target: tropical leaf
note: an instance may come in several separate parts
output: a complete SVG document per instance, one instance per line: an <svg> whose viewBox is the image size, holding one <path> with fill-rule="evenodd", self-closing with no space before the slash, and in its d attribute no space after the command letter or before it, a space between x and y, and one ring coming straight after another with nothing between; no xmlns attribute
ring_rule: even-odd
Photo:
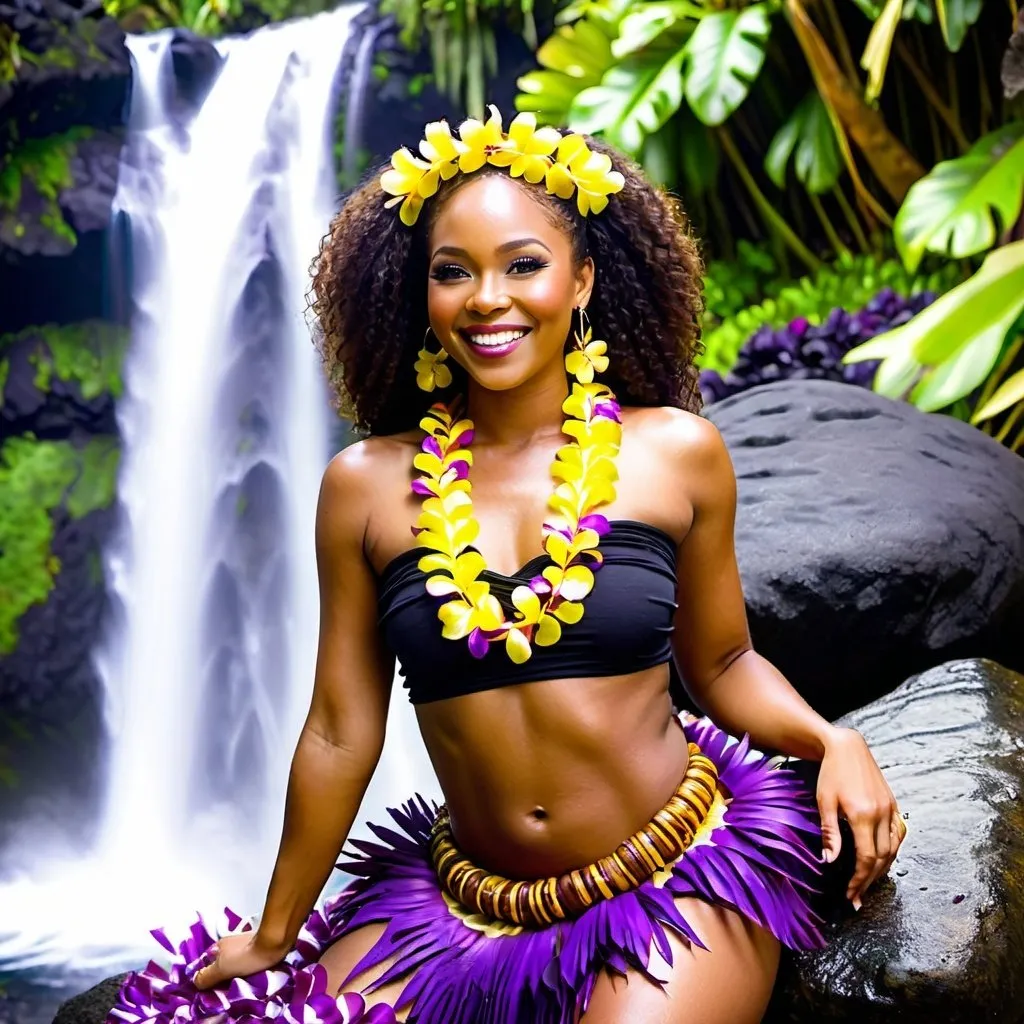
<svg viewBox="0 0 1024 1024"><path fill-rule="evenodd" d="M865 89L865 98L870 103L874 102L881 93L895 32L900 22L905 0L887 0L882 12L875 21L862 54L860 65L868 74L868 79Z"/></svg>
<svg viewBox="0 0 1024 1024"><path fill-rule="evenodd" d="M540 121L561 126L569 123L571 106L582 91L600 84L605 73L616 61L611 48L612 41L618 34L618 20L612 17L610 10L601 6L602 18L589 16L561 27L540 46L536 56L543 69L530 72L518 78L517 85L520 91L515 98L516 110L534 112Z"/></svg>
<svg viewBox="0 0 1024 1024"><path fill-rule="evenodd" d="M997 232L1017 220L1024 199L1024 120L1009 124L983 137L962 157L940 163L910 189L895 219L894 230L897 247L908 269L915 270L927 250L957 258L973 255L992 247L997 242Z"/></svg>
<svg viewBox="0 0 1024 1024"><path fill-rule="evenodd" d="M708 125L721 125L742 103L762 68L771 28L768 6L760 2L741 10L724 10L705 15L698 24L686 47L685 78L685 92L688 103L701 121Z"/></svg>
<svg viewBox="0 0 1024 1024"><path fill-rule="evenodd" d="M821 34L807 13L801 0L783 0L791 25L813 75L818 91L843 130L861 151L881 185L892 198L901 202L912 184L924 175L924 169L899 138L889 129L881 112L867 104L858 87L846 77ZM857 186L859 197L881 217L885 214L860 182L856 164L847 152L845 140L841 140L848 169Z"/></svg>
<svg viewBox="0 0 1024 1024"><path fill-rule="evenodd" d="M611 68L605 75L601 85L584 90L576 98L570 110L568 123L573 129L590 134L603 133L613 142L632 155L638 154L647 136L657 131L678 110L683 98L682 66L686 51L684 46L674 51L637 55Z"/></svg>
<svg viewBox="0 0 1024 1024"><path fill-rule="evenodd" d="M936 11L943 37L949 50L954 53L959 51L968 30L978 19L982 6L982 0L935 0Z"/></svg>
<svg viewBox="0 0 1024 1024"><path fill-rule="evenodd" d="M832 121L817 91L812 89L804 98L772 139L764 163L765 172L778 188L784 189L786 185L786 169L795 150L794 166L798 178L809 192L819 194L831 190L837 182L841 168L841 158Z"/></svg>
<svg viewBox="0 0 1024 1024"><path fill-rule="evenodd" d="M1011 376L1000 385L986 404L975 412L972 418L972 422L977 423L993 417L1019 403L1024 403L1024 368Z"/></svg>
<svg viewBox="0 0 1024 1024"><path fill-rule="evenodd" d="M701 19L705 12L701 7L686 0L658 0L636 6L625 15L619 27L618 37L612 44L613 53L618 59L638 51L661 37L681 21Z"/></svg>
<svg viewBox="0 0 1024 1024"><path fill-rule="evenodd" d="M913 384L910 400L927 412L946 407L973 392L992 371L1008 334L1024 309L1024 240L999 248L987 256L981 267L971 278L946 293L910 321L852 350L843 358L846 363L882 359L874 384L875 391L899 398Z"/></svg>

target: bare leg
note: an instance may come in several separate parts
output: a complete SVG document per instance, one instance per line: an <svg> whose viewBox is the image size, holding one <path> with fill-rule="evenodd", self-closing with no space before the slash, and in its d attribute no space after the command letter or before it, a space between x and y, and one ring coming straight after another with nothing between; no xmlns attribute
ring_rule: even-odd
<svg viewBox="0 0 1024 1024"><path fill-rule="evenodd" d="M690 948L670 935L674 963L670 967L653 952L651 973L668 981L663 989L632 973L623 979L604 972L597 981L593 997L580 1024L756 1024L761 1021L771 994L779 962L779 944L771 935L735 913L694 898L679 899L680 909L709 949Z"/></svg>
<svg viewBox="0 0 1024 1024"><path fill-rule="evenodd" d="M367 925L344 936L328 948L318 962L328 970L328 992L337 993L353 968L371 948L383 932L385 925ZM364 987L371 984L391 966L393 959L389 959L378 967L363 972L352 980L344 989L348 992L357 992L363 995L368 1007L383 1003L391 1005L398 999L406 979L388 985L372 993L365 992ZM397 1013L399 1022L406 1019L405 1010Z"/></svg>

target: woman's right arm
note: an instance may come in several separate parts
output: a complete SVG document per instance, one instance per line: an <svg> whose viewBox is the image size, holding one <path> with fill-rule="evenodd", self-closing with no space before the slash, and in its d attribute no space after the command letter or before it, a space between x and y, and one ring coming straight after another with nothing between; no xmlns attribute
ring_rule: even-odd
<svg viewBox="0 0 1024 1024"><path fill-rule="evenodd" d="M363 445L356 445L335 457L324 474L316 517L316 548L320 595L320 632L311 706L293 757L287 792L282 839L258 930L248 935L247 949L229 939L220 940L217 961L194 979L198 987L207 988L225 979L273 965L289 951L329 877L350 830L382 750L395 661L383 645L377 623L376 580L364 554L364 539L371 500L373 478Z"/></svg>

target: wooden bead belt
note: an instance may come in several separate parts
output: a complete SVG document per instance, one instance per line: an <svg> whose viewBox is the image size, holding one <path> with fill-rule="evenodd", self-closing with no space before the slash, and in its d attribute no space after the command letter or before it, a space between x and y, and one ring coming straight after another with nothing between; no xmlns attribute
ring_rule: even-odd
<svg viewBox="0 0 1024 1024"><path fill-rule="evenodd" d="M448 810L442 805L432 826L431 857L441 885L447 895L471 913L483 915L486 919L539 928L577 917L596 902L636 888L685 852L710 810L718 785L717 768L694 744L689 743L689 762L683 780L669 801L645 827L620 844L614 852L589 865L561 875L529 882L491 874L469 861L454 843Z"/></svg>

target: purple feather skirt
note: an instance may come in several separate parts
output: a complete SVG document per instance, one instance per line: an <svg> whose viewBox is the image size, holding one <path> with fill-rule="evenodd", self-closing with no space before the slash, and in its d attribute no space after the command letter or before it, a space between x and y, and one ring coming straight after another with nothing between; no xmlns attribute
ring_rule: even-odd
<svg viewBox="0 0 1024 1024"><path fill-rule="evenodd" d="M675 899L692 896L732 909L771 932L786 947L805 950L825 945L815 904L822 888L821 827L814 796L795 772L702 719L684 725L685 736L718 766L720 793L690 847L680 858L634 890L593 905L577 918L541 929L518 928L472 916L443 895L430 858L430 831L436 809L419 798L391 814L400 831L371 825L380 844L353 841L355 862L338 865L356 880L307 919L295 947L279 967L199 993L191 983L191 976L208 961L204 951L223 933L238 930L243 920L228 910L220 928L198 920L177 948L160 929L152 933L173 957L169 970L152 962L127 978L106 1024L130 1022L248 1024L270 1020L300 1024L391 1024L397 1009L381 1004L368 1008L358 992L327 993L326 970L316 962L335 940L369 924L385 923L383 934L350 976L391 960L395 962L371 987L405 981L395 1006L413 1024L572 1024L586 1008L600 971L635 972L660 985L650 951L672 964L668 933L704 948Z"/></svg>

